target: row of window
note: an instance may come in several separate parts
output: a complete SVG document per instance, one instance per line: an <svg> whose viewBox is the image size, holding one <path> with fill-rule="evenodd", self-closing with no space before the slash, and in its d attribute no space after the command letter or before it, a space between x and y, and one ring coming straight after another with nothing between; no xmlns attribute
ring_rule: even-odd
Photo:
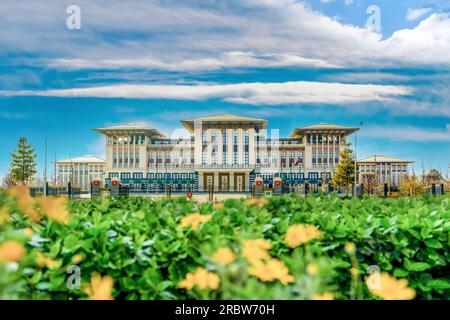
<svg viewBox="0 0 450 320"><path fill-rule="evenodd" d="M113 168L119 167L120 168L131 168L135 167L135 168L139 167L140 160L139 157L139 152L135 152L137 153L114 153L112 154L113 158L113 165L112 163Z"/></svg>
<svg viewBox="0 0 450 320"><path fill-rule="evenodd" d="M329 135L317 134L313 134L307 133L306 138L308 144L312 144L333 143L337 144L342 143L340 144L345 143L345 140L341 138L337 135Z"/></svg>
<svg viewBox="0 0 450 320"><path fill-rule="evenodd" d="M77 171L94 172L103 172L105 166L101 165L96 165L82 164L80 165L58 165L58 167L57 171L62 174L63 173L67 173Z"/></svg>
<svg viewBox="0 0 450 320"><path fill-rule="evenodd" d="M276 177L280 177L283 179L291 179L302 180L306 177L304 177L304 173L282 173L278 174L257 174L256 177L260 177L264 180L271 180ZM308 175L308 180L319 180L319 176L321 180L328 180L332 177L330 173L327 173L309 172Z"/></svg>
<svg viewBox="0 0 450 320"><path fill-rule="evenodd" d="M145 144L145 135L133 135L129 136L108 136L107 139L107 144L120 145L137 145L141 144L141 145Z"/></svg>
<svg viewBox="0 0 450 320"><path fill-rule="evenodd" d="M375 169L375 165L359 165L359 168L361 172L365 172L384 171L401 172L406 172L407 170L407 165L405 164L392 165L388 164L382 164L377 166Z"/></svg>
<svg viewBox="0 0 450 320"><path fill-rule="evenodd" d="M178 179L185 180L189 179L191 180L195 179L195 174L193 173L147 173L147 179L172 179L176 180ZM120 173L120 179L124 180L133 179L143 179L145 174L141 173ZM119 173L109 173L109 178L119 178Z"/></svg>

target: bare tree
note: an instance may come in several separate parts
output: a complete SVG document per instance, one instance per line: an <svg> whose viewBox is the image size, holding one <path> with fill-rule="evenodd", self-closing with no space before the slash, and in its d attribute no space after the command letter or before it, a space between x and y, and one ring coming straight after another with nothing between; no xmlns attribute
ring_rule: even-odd
<svg viewBox="0 0 450 320"><path fill-rule="evenodd" d="M2 182L2 187L7 188L11 187L16 185L12 177L11 173L8 173L3 177Z"/></svg>

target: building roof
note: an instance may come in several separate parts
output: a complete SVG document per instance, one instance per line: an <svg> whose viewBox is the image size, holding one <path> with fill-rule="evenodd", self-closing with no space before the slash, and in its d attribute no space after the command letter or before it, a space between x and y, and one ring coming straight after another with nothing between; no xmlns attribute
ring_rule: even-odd
<svg viewBox="0 0 450 320"><path fill-rule="evenodd" d="M352 127L339 125L324 123L318 123L320 124L315 124L296 128L293 130L290 136L292 137L301 136L305 134L306 132L311 131L332 130L341 131L348 135L355 132L359 130L359 128L357 127Z"/></svg>
<svg viewBox="0 0 450 320"><path fill-rule="evenodd" d="M105 160L91 155L87 155L83 156L77 157L61 160L54 161L57 163L98 163L100 164L105 163Z"/></svg>
<svg viewBox="0 0 450 320"><path fill-rule="evenodd" d="M358 163L373 163L377 162L377 163L381 162L388 163L392 162L393 163L412 163L415 161L406 160L392 157L380 155L374 155L358 160Z"/></svg>
<svg viewBox="0 0 450 320"><path fill-rule="evenodd" d="M162 138L166 136L160 132L156 129L141 125L135 124L121 124L123 125L118 125L100 128L94 128L93 130L97 132L105 134L112 133L144 133L154 137L158 137Z"/></svg>
<svg viewBox="0 0 450 320"><path fill-rule="evenodd" d="M222 124L227 123L239 123L244 124L244 123L257 125L260 128L265 128L268 122L267 120L247 117L230 114L219 115L209 116L197 118L189 119L181 121L184 126L190 131L193 132L194 126L195 121L211 123L218 123Z"/></svg>

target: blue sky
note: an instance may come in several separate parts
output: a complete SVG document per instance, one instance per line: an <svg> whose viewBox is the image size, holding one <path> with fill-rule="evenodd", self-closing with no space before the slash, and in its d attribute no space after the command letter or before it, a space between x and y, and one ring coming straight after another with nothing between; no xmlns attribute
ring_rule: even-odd
<svg viewBox="0 0 450 320"><path fill-rule="evenodd" d="M405 1L326 0L304 1L281 0L217 1L87 1L21 1L3 0L0 4L0 123L2 137L0 141L0 177L9 170L9 156L20 136L26 136L38 150L40 174L43 167L43 146L47 134L49 161L87 154L104 156L103 140L92 128L121 123L140 123L150 125L169 135L185 118L224 113L232 113L268 119L270 128L280 129L281 135L288 135L294 127L323 122L350 125L364 124L358 135L358 153L360 157L377 154L414 160L417 171L423 162L427 171L432 166L447 174L450 157L450 2L441 0ZM81 29L67 29L68 7L74 3L80 8ZM367 8L373 4L379 8L379 29L367 26Z"/></svg>

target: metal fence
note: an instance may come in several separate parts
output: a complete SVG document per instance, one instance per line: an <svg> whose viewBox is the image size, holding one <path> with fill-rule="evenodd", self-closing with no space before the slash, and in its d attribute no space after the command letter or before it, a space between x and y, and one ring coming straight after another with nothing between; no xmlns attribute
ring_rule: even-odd
<svg viewBox="0 0 450 320"><path fill-rule="evenodd" d="M30 194L32 197L47 196L67 196L72 199L80 198L82 193L80 186L73 185L69 182L66 186L52 186L47 183L41 186L31 186L29 189Z"/></svg>

